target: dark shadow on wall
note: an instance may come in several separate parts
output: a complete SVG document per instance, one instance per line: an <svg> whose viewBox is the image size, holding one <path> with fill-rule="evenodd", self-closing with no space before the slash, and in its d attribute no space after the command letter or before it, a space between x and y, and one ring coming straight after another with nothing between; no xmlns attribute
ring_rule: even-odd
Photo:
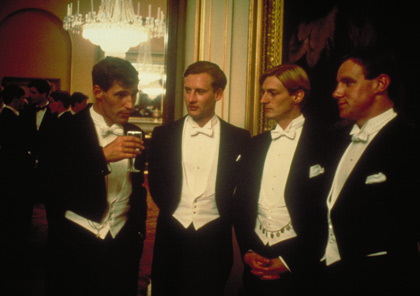
<svg viewBox="0 0 420 296"><path fill-rule="evenodd" d="M420 49L420 44L416 42L420 19L416 14L416 8L413 2L401 1L392 3L379 0L357 0L351 1L331 0L319 1L297 0L285 0L284 41L283 61L299 64L307 70L311 80L312 89L306 110L307 116L313 117L328 124L338 120L338 114L336 104L331 95L335 87L335 79L340 56L359 47L374 46L387 49L394 52L399 63L401 78L399 102L397 109L401 116L410 123L418 125L420 119L418 115L420 104L416 94L416 86L420 78L418 53Z"/></svg>

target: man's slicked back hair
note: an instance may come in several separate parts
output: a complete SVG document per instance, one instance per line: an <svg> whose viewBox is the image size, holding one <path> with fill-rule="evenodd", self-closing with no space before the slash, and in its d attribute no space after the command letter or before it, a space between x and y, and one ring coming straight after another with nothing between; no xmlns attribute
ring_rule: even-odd
<svg viewBox="0 0 420 296"><path fill-rule="evenodd" d="M217 64L207 61L198 61L194 63L188 66L188 67L184 73L184 77L187 77L188 75L206 73L210 75L212 79L212 86L214 91L220 89L224 90L227 84L227 79L225 74L220 68Z"/></svg>
<svg viewBox="0 0 420 296"><path fill-rule="evenodd" d="M100 61L93 67L92 72L92 79L93 85L97 85L101 87L105 92L116 82L120 84L125 87L130 87L134 85L138 86L139 79L137 70L133 66L129 61L114 57L110 57L108 56Z"/></svg>

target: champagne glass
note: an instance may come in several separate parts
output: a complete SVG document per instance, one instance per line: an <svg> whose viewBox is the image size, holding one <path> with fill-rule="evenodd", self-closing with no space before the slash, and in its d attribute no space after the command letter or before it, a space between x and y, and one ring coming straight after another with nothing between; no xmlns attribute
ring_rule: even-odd
<svg viewBox="0 0 420 296"><path fill-rule="evenodd" d="M138 138L142 140L143 140L143 135L142 131L127 131L126 135L129 136L133 136ZM140 170L136 169L134 165L135 159L136 158L130 158L129 161L129 167L128 171L131 172L140 172Z"/></svg>

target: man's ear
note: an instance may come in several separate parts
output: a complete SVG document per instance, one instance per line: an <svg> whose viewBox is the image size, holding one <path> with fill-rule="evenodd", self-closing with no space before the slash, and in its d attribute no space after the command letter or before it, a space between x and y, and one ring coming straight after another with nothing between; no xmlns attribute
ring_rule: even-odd
<svg viewBox="0 0 420 296"><path fill-rule="evenodd" d="M93 88L93 93L95 97L97 100L102 98L103 93L104 93L103 89L98 85L94 85Z"/></svg>
<svg viewBox="0 0 420 296"><path fill-rule="evenodd" d="M376 86L376 90L379 94L380 93L386 92L391 82L391 80L389 76L385 74L380 74L379 76L375 78L376 82L377 82Z"/></svg>
<svg viewBox="0 0 420 296"><path fill-rule="evenodd" d="M306 93L302 90L300 90L296 91L293 95L293 103L297 104L297 105L301 103L303 101L305 94Z"/></svg>
<svg viewBox="0 0 420 296"><path fill-rule="evenodd" d="M223 97L224 90L221 88L220 88L215 91L216 95L216 101L218 101L222 99Z"/></svg>

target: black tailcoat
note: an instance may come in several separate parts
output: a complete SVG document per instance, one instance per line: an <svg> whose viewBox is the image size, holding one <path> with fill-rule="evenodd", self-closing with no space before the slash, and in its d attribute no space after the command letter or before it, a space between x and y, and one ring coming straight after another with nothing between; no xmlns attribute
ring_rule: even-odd
<svg viewBox="0 0 420 296"><path fill-rule="evenodd" d="M220 219L211 222L198 231L192 231L195 243L199 240L196 235L203 235L203 243L197 243L197 248L205 248L217 250L217 255L212 255L204 251L201 260L208 260L213 265L217 266L215 270L208 266L196 266L197 270L188 270L191 259L185 259L180 263L187 270L183 274L175 258L181 255L176 253L173 243L185 243L182 248L187 248L192 246L184 238L189 231L180 227L172 216L181 198L182 182L183 175L182 170L182 137L185 117L171 124L155 128L153 134L151 142L149 164L149 186L152 197L159 208L159 214L157 226L152 273L153 289L158 296L158 286L167 286L173 293L174 289L181 289L185 294L184 286L189 285L196 287L201 295L211 294L215 286L219 287L219 281L223 287L229 273L233 262L231 219L232 196L237 180L237 172L238 158L242 150L247 144L249 137L248 132L220 120L220 143L216 184L215 197ZM185 274L200 277L197 281L187 278ZM174 288L169 282L173 279L179 279ZM213 242L204 243L209 240Z"/></svg>
<svg viewBox="0 0 420 296"><path fill-rule="evenodd" d="M326 198L328 187L328 181L331 175L328 147L325 145L327 134L310 120L306 119L293 157L284 192L284 198L297 237L282 241L272 246L264 246L254 230L258 213L258 203L264 166L268 150L272 141L270 132L263 133L252 138L251 143L244 153L241 165L240 181L235 196L235 229L242 255L251 250L267 258L275 258L281 256L291 270L292 279L285 282L287 286L291 286L296 291L301 288L313 289L314 280L317 275L316 271L318 267L322 252L320 241L324 241L326 225ZM252 276L248 268L245 268L245 279ZM285 295L289 295L283 283L279 285ZM318 168L320 172L310 175L311 168ZM295 280L303 281L304 285L295 282ZM245 287L251 282L245 280ZM270 281L260 281L261 284L268 283ZM289 280L289 275L281 277ZM268 293L275 293L275 291L268 291Z"/></svg>

